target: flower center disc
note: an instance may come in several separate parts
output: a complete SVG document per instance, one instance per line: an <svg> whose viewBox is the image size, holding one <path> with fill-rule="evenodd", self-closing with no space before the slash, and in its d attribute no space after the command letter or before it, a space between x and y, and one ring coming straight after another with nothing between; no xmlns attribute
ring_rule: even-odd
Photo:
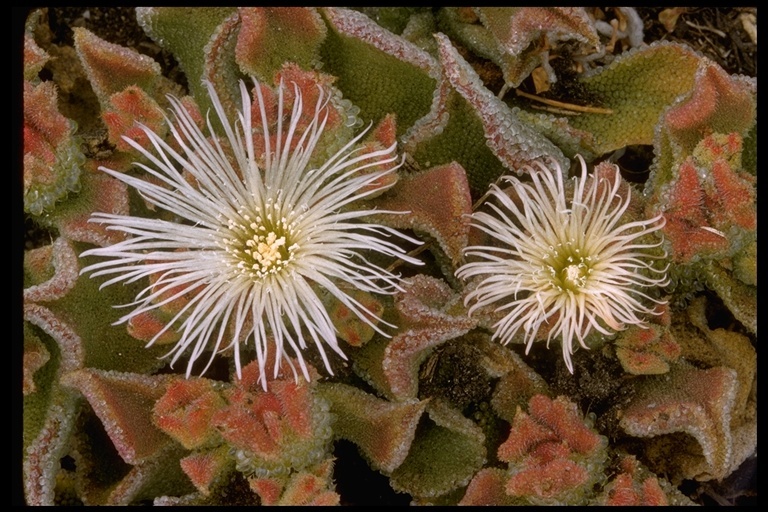
<svg viewBox="0 0 768 512"><path fill-rule="evenodd" d="M582 287L586 284L587 271L587 267L582 263L578 264L573 264L569 265L562 270L562 277L563 287L569 289L574 290Z"/></svg>
<svg viewBox="0 0 768 512"><path fill-rule="evenodd" d="M226 251L236 259L236 266L253 279L261 279L268 275L279 272L294 260L294 254L298 247L297 243L291 244L291 234L295 226L284 217L279 216L272 205L267 204L264 212L257 206L252 214L244 210L240 211L241 216L237 219L228 219L228 227L232 237L225 240Z"/></svg>

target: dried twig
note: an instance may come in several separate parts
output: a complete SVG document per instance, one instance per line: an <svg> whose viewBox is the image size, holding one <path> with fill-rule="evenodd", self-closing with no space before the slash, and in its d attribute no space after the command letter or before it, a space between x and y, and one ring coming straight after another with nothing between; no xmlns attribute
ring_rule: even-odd
<svg viewBox="0 0 768 512"><path fill-rule="evenodd" d="M600 114L612 114L614 113L612 109L578 105L544 98L524 92L519 89L516 89L516 94L523 97L549 105L567 110L576 112Z"/></svg>

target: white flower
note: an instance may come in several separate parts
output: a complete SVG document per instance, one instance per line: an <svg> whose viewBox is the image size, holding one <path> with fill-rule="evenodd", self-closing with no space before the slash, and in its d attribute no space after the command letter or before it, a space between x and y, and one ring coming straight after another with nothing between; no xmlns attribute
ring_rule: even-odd
<svg viewBox="0 0 768 512"><path fill-rule="evenodd" d="M650 250L660 245L644 243L640 239L662 227L665 222L662 215L646 220L621 223L630 202L630 192L623 198L618 193L622 180L616 167L613 179L588 177L585 162L581 159L581 176L573 178L572 192L567 194L559 166L552 171L537 161L538 169L528 168L532 182L523 182L512 176L503 177L513 188L512 198L494 184L489 193L499 204L488 204L496 216L481 212L472 213L473 225L488 234L498 246L470 246L465 255L476 258L458 269L457 276L462 279L479 276L476 286L466 297L466 303L474 302L470 309L470 315L479 308L494 305L496 312L509 311L494 326L494 336L506 344L522 329L527 354L541 329L548 332L547 343L556 336L561 338L563 355L569 371L573 373L572 355L575 339L586 349L585 337L594 330L608 336L631 325L644 325L643 315L654 314L653 303L662 304L642 290L667 285L666 272L653 266L654 260L665 256L653 255Z"/></svg>
<svg viewBox="0 0 768 512"><path fill-rule="evenodd" d="M240 378L240 345L253 343L261 371L262 384L266 390L266 360L275 361L274 372L276 377L281 361L296 357L306 380L310 378L301 352L313 342L331 373L325 345L343 357L332 322L313 286L323 289L380 333L376 316L344 290L351 288L384 295L398 290L399 277L370 262L363 253L367 251L418 263L387 237L412 240L387 227L366 222L363 218L374 211L348 208L349 204L383 190L386 176L395 172L399 165L389 165L397 159L395 147L365 153L355 148L364 133L357 136L316 169L308 166L327 119L330 97L321 87L313 118L304 131L298 128L303 107L299 89L295 85L295 102L286 127L283 123L283 83L277 90L277 125L270 137L265 103L258 83L255 88L259 110L253 113L262 125L252 126L251 102L245 84L241 82L242 109L234 126L229 122L213 86L206 85L226 138L206 138L178 99L170 97L175 122L168 122L179 153L148 128L142 126L157 155L126 138L152 165L137 164L153 178L151 182L101 167L103 171L135 188L147 201L173 214L179 221L95 213L92 220L133 236L122 242L82 253L109 258L82 269L93 276L112 275L101 287L120 282L130 283L149 276L160 277L136 296L135 309L115 323L122 323L185 295L193 297L148 345L175 324L182 336L171 352L172 364L183 354L189 351L188 377L193 365L205 350L212 351L205 372L218 352L234 346L235 366ZM254 142L263 143L264 154L256 154ZM208 130L215 134L209 119Z"/></svg>

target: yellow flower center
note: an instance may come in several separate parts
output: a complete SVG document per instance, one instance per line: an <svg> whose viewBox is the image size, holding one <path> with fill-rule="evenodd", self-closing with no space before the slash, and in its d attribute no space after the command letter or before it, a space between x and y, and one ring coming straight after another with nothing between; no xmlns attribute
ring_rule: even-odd
<svg viewBox="0 0 768 512"><path fill-rule="evenodd" d="M587 269L586 265L582 263L578 264L572 264L567 266L562 272L562 277L563 287L571 289L583 287L586 281Z"/></svg>
<svg viewBox="0 0 768 512"><path fill-rule="evenodd" d="M296 234L296 224L279 215L278 208L271 203L267 203L263 211L260 207L256 207L251 211L241 208L238 219L228 219L227 224L230 237L224 239L225 249L234 259L234 265L253 279L259 280L270 274L278 273L294 260L296 250L300 247L295 243L289 243Z"/></svg>
<svg viewBox="0 0 768 512"><path fill-rule="evenodd" d="M595 261L593 256L584 256L578 247L576 241L572 239L564 243L560 243L556 246L550 246L548 252L544 254L544 269L551 285L561 291L568 290L576 292L585 287Z"/></svg>

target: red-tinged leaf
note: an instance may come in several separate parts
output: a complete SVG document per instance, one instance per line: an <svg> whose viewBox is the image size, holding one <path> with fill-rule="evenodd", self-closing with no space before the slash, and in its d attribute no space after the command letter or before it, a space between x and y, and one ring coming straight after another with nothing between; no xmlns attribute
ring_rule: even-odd
<svg viewBox="0 0 768 512"><path fill-rule="evenodd" d="M201 452L194 453L180 460L180 465L184 472L190 479L195 486L203 495L208 496L213 485L218 481L224 480L222 478L234 468L228 453L229 448L225 446L218 448Z"/></svg>
<svg viewBox="0 0 768 512"><path fill-rule="evenodd" d="M506 492L506 484L508 476L506 471L498 468L482 468L474 477L467 488L465 495L458 504L467 506L512 505L516 502Z"/></svg>
<svg viewBox="0 0 768 512"><path fill-rule="evenodd" d="M93 88L103 109L109 104L110 97L114 94L120 92L133 85L138 86L151 96L155 96L161 77L161 70L159 64L149 57L122 46L105 41L84 28L75 27L73 31L75 48Z"/></svg>
<svg viewBox="0 0 768 512"><path fill-rule="evenodd" d="M250 488L260 497L262 506L267 506L276 505L282 493L285 483L283 478L277 477L270 478L249 478L248 481Z"/></svg>
<svg viewBox="0 0 768 512"><path fill-rule="evenodd" d="M755 230L757 222L756 201L756 194L754 184L737 175L734 168L724 159L718 159L712 165L712 177L714 182L716 198L726 216L735 224L746 230Z"/></svg>
<svg viewBox="0 0 768 512"><path fill-rule="evenodd" d="M130 318L127 324L127 333L138 340L148 342L154 338L162 330L166 327L167 323L172 317L158 310L151 310L139 314ZM161 345L175 343L181 338L181 334L173 329L168 329L161 335L155 339L154 344Z"/></svg>
<svg viewBox="0 0 768 512"><path fill-rule="evenodd" d="M375 468L388 474L402 464L408 454L409 448L413 441L418 423L427 405L427 401L410 400L401 402L389 402L368 394L354 387L342 384L320 384L318 389L331 405L330 411L335 415L334 435L355 443Z"/></svg>
<svg viewBox="0 0 768 512"><path fill-rule="evenodd" d="M669 370L669 363L677 360L681 354L681 349L667 327L655 324L645 327L631 326L626 330L620 333L615 343L617 356L626 372L636 375L663 374Z"/></svg>
<svg viewBox="0 0 768 512"><path fill-rule="evenodd" d="M103 246L111 245L125 239L125 233L114 230L108 230L105 226L98 223L89 222L92 213L99 212L126 216L129 212L127 185L120 181L105 175L94 175L89 173L83 175L80 181L81 185L81 190L78 195L60 206L56 212L56 216L52 219L61 234L71 240Z"/></svg>
<svg viewBox="0 0 768 512"><path fill-rule="evenodd" d="M408 213L398 215L376 216L377 220L393 227L424 232L434 237L454 267L458 265L462 257L462 251L466 247L470 228L469 215L472 210L472 201L465 170L458 164L454 162L448 164L431 168L423 172L401 176L397 184L389 192L373 201L377 208Z"/></svg>
<svg viewBox="0 0 768 512"><path fill-rule="evenodd" d="M72 123L58 111L56 85L52 82L44 82L36 86L31 83L24 81L24 123L26 127L48 143L50 147L55 148L64 142L70 135L72 131ZM25 138L25 154L38 146L27 147ZM30 140L30 144L34 144L34 141Z"/></svg>
<svg viewBox="0 0 768 512"><path fill-rule="evenodd" d="M282 66L284 62L293 62L308 70L319 58L319 47L325 37L327 30L315 8L301 7L248 7L239 9L240 24L235 51L235 58L242 71L261 80L271 82L275 74Z"/></svg>
<svg viewBox="0 0 768 512"><path fill-rule="evenodd" d="M417 397L418 389L418 373L420 365L424 362L434 348L445 342L465 334L476 325L476 321L464 315L464 309L459 295L455 293L443 282L427 276L419 275L405 281L403 287L405 291L396 293L395 300L396 307L406 320L406 326L394 336L384 351L382 367L387 384L394 396L400 399Z"/></svg>
<svg viewBox="0 0 768 512"><path fill-rule="evenodd" d="M337 331L337 335L352 346L359 347L371 340L376 331L369 324L362 320L350 309L322 288L316 288L317 293L324 305L333 324ZM345 293L361 304L369 312L368 319L376 326L384 311L382 303L369 293L354 289L345 289Z"/></svg>
<svg viewBox="0 0 768 512"><path fill-rule="evenodd" d="M518 408L517 414L515 414L511 432L506 441L499 446L498 451L498 455L499 459L505 462L510 462L523 460L526 457L533 447L543 442L559 440L558 436L548 427L542 424L523 411Z"/></svg>
<svg viewBox="0 0 768 512"><path fill-rule="evenodd" d="M519 55L544 34L553 40L575 39L583 43L599 46L600 42L592 20L588 16L584 8L574 7L524 7L520 8L502 7L479 7L474 9L483 25L490 31L507 52L513 55Z"/></svg>
<svg viewBox="0 0 768 512"><path fill-rule="evenodd" d="M24 320L40 328L55 340L58 345L62 359L60 363L60 373L63 374L83 367L85 357L82 340L72 327L60 319L44 306L33 304L24 304Z"/></svg>
<svg viewBox="0 0 768 512"><path fill-rule="evenodd" d="M30 334L24 336L23 368L22 371L22 393L26 395L36 392L36 386L34 380L34 374L48 362L50 358L50 354L44 345L37 336Z"/></svg>
<svg viewBox="0 0 768 512"><path fill-rule="evenodd" d="M24 146L24 158L23 186L25 211L39 216L44 211L51 211L56 203L65 197L68 193L77 189L82 166L85 159L74 135L75 125L58 111L56 86L51 82L45 82L35 86L30 82L24 81L24 124L23 128Z"/></svg>
<svg viewBox="0 0 768 512"><path fill-rule="evenodd" d="M162 138L167 131L163 111L154 99L139 87L131 86L110 96L102 114L102 118L107 126L109 140L119 151L130 152L138 155L138 151L125 141L123 137L133 140L147 150L152 149L152 144L144 131L137 123L140 123Z"/></svg>
<svg viewBox="0 0 768 512"><path fill-rule="evenodd" d="M529 407L530 414L549 427L576 452L586 455L598 448L601 443L601 438L588 427L584 423L575 404L562 397L553 400L543 395L537 395L530 400Z"/></svg>
<svg viewBox="0 0 768 512"><path fill-rule="evenodd" d="M155 427L152 421L152 411L154 404L163 394L172 376L150 376L89 369L71 372L62 377L62 384L75 388L83 394L99 418L121 457L129 464L136 465L153 457L161 450L171 443L171 438Z"/></svg>
<svg viewBox="0 0 768 512"><path fill-rule="evenodd" d="M220 438L211 423L212 418L215 413L226 405L223 399L216 390L212 381L200 378L187 380L183 379L176 379L169 384L164 394L154 405L152 419L155 425L179 442L187 449L194 449L220 442Z"/></svg>
<svg viewBox="0 0 768 512"><path fill-rule="evenodd" d="M707 466L708 475L702 474L696 478L721 478L730 473L733 437L730 426L730 421L737 390L736 372L728 368L719 367L702 370L679 365L663 377L643 381L634 399L624 410L620 422L621 427L630 435L640 437L652 437L675 432L682 432L694 437L701 447Z"/></svg>
<svg viewBox="0 0 768 512"><path fill-rule="evenodd" d="M689 154L700 140L713 132L727 133L736 132L744 134L755 123L755 86L750 80L743 77L731 77L720 67L709 61L704 61L695 77L695 84L689 99L670 109L664 116L664 123L672 136Z"/></svg>
<svg viewBox="0 0 768 512"><path fill-rule="evenodd" d="M622 472L605 487L598 502L602 505L615 506L665 506L670 504L669 500L660 485L658 479L654 476L643 476L650 473L646 470L642 471L639 464L634 456L624 456L618 464Z"/></svg>
<svg viewBox="0 0 768 512"><path fill-rule="evenodd" d="M77 280L79 267L77 257L68 240L60 236L51 246L52 265L55 272L51 278L42 283L25 288L23 297L25 302L46 302L56 300L64 296L74 287Z"/></svg>
<svg viewBox="0 0 768 512"><path fill-rule="evenodd" d="M24 36L24 52L23 56L24 70L24 79L31 81L38 78L38 74L49 59L50 57L47 53L38 46L31 35L27 33Z"/></svg>
<svg viewBox="0 0 768 512"><path fill-rule="evenodd" d="M585 485L590 479L589 471L584 467L570 460L564 459L556 459L538 466L531 467L513 475L506 484L506 492L510 495L542 500L555 499L562 495L573 491Z"/></svg>

